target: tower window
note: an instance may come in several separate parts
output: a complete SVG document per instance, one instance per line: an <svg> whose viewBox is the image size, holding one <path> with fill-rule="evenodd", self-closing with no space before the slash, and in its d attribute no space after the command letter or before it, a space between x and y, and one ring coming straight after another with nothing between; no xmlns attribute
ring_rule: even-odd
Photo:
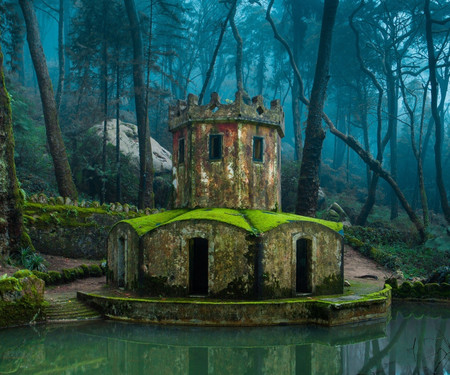
<svg viewBox="0 0 450 375"><path fill-rule="evenodd" d="M264 138L262 137L253 137L253 160L257 162L263 162L264 142Z"/></svg>
<svg viewBox="0 0 450 375"><path fill-rule="evenodd" d="M217 160L222 158L222 141L223 135L219 134L211 134L209 137L209 159L212 160Z"/></svg>
<svg viewBox="0 0 450 375"><path fill-rule="evenodd" d="M185 159L185 139L183 138L184 139L179 139L178 144L178 162L179 164L184 163Z"/></svg>

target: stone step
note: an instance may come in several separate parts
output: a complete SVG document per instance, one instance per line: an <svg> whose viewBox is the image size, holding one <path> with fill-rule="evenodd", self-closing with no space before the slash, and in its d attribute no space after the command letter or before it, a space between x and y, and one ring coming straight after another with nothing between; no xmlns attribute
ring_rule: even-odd
<svg viewBox="0 0 450 375"><path fill-rule="evenodd" d="M50 322L58 321L87 320L99 319L102 317L100 313L94 309L86 305L75 299L71 299L69 300L64 300L48 301L50 305L46 307L45 312L47 317L47 321Z"/></svg>

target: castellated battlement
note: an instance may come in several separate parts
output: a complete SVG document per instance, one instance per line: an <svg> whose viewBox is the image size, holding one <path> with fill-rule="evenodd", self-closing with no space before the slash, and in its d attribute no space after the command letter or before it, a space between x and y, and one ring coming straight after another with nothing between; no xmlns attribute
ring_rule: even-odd
<svg viewBox="0 0 450 375"><path fill-rule="evenodd" d="M170 106L169 111L169 130L172 131L176 129L187 125L193 122L229 122L244 121L248 123L255 123L267 126L276 127L281 138L284 137L285 126L284 123L284 113L279 99L271 101L270 108L265 108L263 98L261 95L253 97L250 103L246 102L241 92L236 92L234 102L225 104L221 104L219 95L213 92L209 103L204 105L198 105L198 96L189 93L187 101L182 100L178 100L175 105Z"/></svg>

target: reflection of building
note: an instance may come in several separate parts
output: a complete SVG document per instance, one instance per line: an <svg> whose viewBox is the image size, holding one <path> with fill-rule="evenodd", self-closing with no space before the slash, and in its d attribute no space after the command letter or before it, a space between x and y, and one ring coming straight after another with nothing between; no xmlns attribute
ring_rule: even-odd
<svg viewBox="0 0 450 375"><path fill-rule="evenodd" d="M170 109L169 128L173 134L174 194L174 210L118 223L111 231L108 241L109 282L116 286L140 290L149 295L177 296L200 295L225 298L286 297L302 294L334 294L343 292L342 238L338 232L343 225L280 212L280 141L284 134L284 114L278 101L271 102L271 109L266 108L261 97L255 97L248 105L238 92L233 104L221 104L217 94L213 94L211 102L203 106L197 105L197 97L190 95L187 102L180 102Z"/></svg>

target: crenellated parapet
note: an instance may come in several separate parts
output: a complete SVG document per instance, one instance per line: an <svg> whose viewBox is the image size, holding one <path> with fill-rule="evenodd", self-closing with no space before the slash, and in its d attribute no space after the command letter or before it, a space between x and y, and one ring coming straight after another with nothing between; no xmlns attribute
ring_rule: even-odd
<svg viewBox="0 0 450 375"><path fill-rule="evenodd" d="M253 97L250 103L247 104L241 92L236 92L235 97L235 102L222 104L219 95L213 92L209 103L204 105L198 105L198 96L189 93L187 101L182 100L178 100L175 105L170 106L169 111L169 130L173 131L178 128L191 124L193 122L229 122L244 121L250 123L262 124L267 126L276 127L280 137L284 137L285 126L284 123L284 113L279 99L271 101L269 109L265 107L262 95Z"/></svg>

